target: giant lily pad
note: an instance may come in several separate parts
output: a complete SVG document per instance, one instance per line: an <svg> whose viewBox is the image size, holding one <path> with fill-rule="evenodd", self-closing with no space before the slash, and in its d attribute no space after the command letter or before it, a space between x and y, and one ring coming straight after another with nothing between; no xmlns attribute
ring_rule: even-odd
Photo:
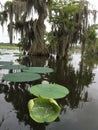
<svg viewBox="0 0 98 130"><path fill-rule="evenodd" d="M23 72L18 72L16 73L12 73L4 75L3 78L5 81L18 82L25 82L34 81L39 79L42 77L38 74L29 73Z"/></svg>
<svg viewBox="0 0 98 130"><path fill-rule="evenodd" d="M26 70L23 70L27 72L40 73L46 73L44 74L48 73L53 72L53 69L48 67L30 67Z"/></svg>
<svg viewBox="0 0 98 130"><path fill-rule="evenodd" d="M23 69L27 69L27 67L23 65L3 65L5 66L0 66L1 69L12 69L16 70Z"/></svg>
<svg viewBox="0 0 98 130"><path fill-rule="evenodd" d="M0 65L10 65L14 63L10 61L0 61Z"/></svg>
<svg viewBox="0 0 98 130"><path fill-rule="evenodd" d="M69 91L66 87L56 84L38 84L40 85L35 85L33 86L29 89L30 93L36 96L40 96L46 98L51 98L56 99L65 97L69 92Z"/></svg>
<svg viewBox="0 0 98 130"><path fill-rule="evenodd" d="M56 101L52 99L45 99L40 97L38 98L32 99L28 102L28 106L30 117L35 121L39 123L50 122L54 121L59 115L60 113L60 108Z"/></svg>

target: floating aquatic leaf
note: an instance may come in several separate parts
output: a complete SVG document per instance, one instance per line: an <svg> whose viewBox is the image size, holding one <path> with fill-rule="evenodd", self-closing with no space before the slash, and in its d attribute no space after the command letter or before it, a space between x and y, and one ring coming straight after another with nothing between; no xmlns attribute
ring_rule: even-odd
<svg viewBox="0 0 98 130"><path fill-rule="evenodd" d="M1 69L12 69L16 70L21 69L27 69L27 67L23 65L3 65L5 66L0 66Z"/></svg>
<svg viewBox="0 0 98 130"><path fill-rule="evenodd" d="M39 123L50 122L54 121L54 120L59 116L61 108L59 106L55 100L51 99L47 99L41 97L32 99L28 102L28 106L30 117L35 121Z"/></svg>
<svg viewBox="0 0 98 130"><path fill-rule="evenodd" d="M33 86L29 89L30 93L36 96L40 96L46 98L51 98L56 99L65 97L69 92L69 91L66 87L56 84L37 84L39 85L35 85Z"/></svg>
<svg viewBox="0 0 98 130"><path fill-rule="evenodd" d="M25 82L34 81L39 79L42 77L38 74L29 73L23 72L18 72L16 73L12 73L4 75L3 78L5 81L18 82Z"/></svg>
<svg viewBox="0 0 98 130"><path fill-rule="evenodd" d="M23 70L27 72L40 73L46 73L44 74L48 73L53 72L53 69L48 67L30 67L26 70Z"/></svg>
<svg viewBox="0 0 98 130"><path fill-rule="evenodd" d="M10 65L14 63L10 61L0 61L0 65Z"/></svg>

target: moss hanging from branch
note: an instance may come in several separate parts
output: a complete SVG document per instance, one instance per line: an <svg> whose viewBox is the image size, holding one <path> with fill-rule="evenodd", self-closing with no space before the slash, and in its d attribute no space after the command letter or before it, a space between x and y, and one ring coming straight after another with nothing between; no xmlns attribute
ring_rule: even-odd
<svg viewBox="0 0 98 130"><path fill-rule="evenodd" d="M20 31L21 35L21 46L23 50L28 51L29 55L48 55L48 49L46 47L44 39L45 29L44 21L47 16L48 1L44 0L39 0L33 1L30 3L31 2L24 0L26 1L21 1L26 3L26 10L25 10L23 15L21 15L21 20L16 21L15 25L15 29L19 28L18 29ZM28 14L31 14L32 10L33 9L34 9L33 11L35 10L38 14L38 19L33 20L33 16L32 15L32 19L28 21L26 21L26 16L27 18ZM19 22L24 24L19 26ZM26 39L24 43L23 44L24 39ZM28 48L26 47L28 44ZM17 26L18 24L18 28Z"/></svg>
<svg viewBox="0 0 98 130"><path fill-rule="evenodd" d="M1 11L0 14L0 22L3 27L3 25L6 21L7 23L8 14L7 16L7 11Z"/></svg>

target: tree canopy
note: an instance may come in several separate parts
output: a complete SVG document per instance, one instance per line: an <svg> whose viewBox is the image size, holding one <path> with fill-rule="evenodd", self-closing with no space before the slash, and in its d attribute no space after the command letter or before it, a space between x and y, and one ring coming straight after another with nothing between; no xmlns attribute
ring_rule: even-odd
<svg viewBox="0 0 98 130"><path fill-rule="evenodd" d="M26 52L30 55L39 56L48 56L50 52L51 53L55 53L56 54L58 58L65 58L70 47L75 44L80 43L84 49L86 39L85 36L87 34L90 27L89 20L89 15L92 14L94 19L94 23L95 23L96 15L96 11L94 10L90 10L89 7L89 2L85 0L77 0L79 1L73 0L23 0L13 0L12 2L8 1L5 4L3 9L0 13L0 21L2 26L4 24L3 23L9 19L8 28L9 35L10 39L10 43L12 43L13 35L13 30L17 30L15 31L21 34L21 39L19 45L22 49L22 50ZM48 22L51 24L51 31L48 33L46 33L46 28L44 23L47 16L49 20ZM49 43L48 47L45 41L45 36L47 36L47 39ZM37 18L35 19L34 20L35 13L37 14Z"/></svg>

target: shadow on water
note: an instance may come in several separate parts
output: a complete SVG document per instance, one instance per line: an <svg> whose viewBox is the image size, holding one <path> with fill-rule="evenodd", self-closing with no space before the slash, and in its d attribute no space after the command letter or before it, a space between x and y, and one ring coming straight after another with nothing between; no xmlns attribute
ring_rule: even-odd
<svg viewBox="0 0 98 130"><path fill-rule="evenodd" d="M27 65L28 66L48 66L54 69L54 72L50 74L44 75L43 74L43 78L35 82L30 82L30 84L25 83L21 84L17 84L11 83L5 84L1 83L0 86L0 94L3 101L1 104L3 105L4 103L8 105L11 104L11 106L7 108L3 108L6 109L8 109L8 111L14 111L12 112L16 115L12 118L15 125L16 126L11 127L9 122L5 120L7 120L5 114L5 111L2 110L4 113L0 113L1 117L0 115L0 126L2 130L11 130L16 128L18 130L46 130L47 126L49 125L48 123L40 124L37 123L32 120L29 116L27 105L27 104L29 100L30 99L35 97L28 92L28 87L30 87L30 85L41 83L45 80L46 81L50 83L55 83L66 86L69 90L70 91L69 95L65 98L57 100L62 109L61 114L61 116L63 112L66 113L66 107L68 107L72 109L77 108L78 108L80 102L88 102L88 93L87 89L94 79L94 75L92 71L92 68L87 65L82 61L79 64L79 69L75 70L74 65L69 62L65 60L59 60L42 58L38 58L32 57L30 60L27 56L26 59L23 60L22 63ZM60 122L60 121L59 117L55 122ZM52 128L48 129L51 130L55 130ZM2 108L5 107L4 105ZM16 125L15 123L16 121Z"/></svg>

